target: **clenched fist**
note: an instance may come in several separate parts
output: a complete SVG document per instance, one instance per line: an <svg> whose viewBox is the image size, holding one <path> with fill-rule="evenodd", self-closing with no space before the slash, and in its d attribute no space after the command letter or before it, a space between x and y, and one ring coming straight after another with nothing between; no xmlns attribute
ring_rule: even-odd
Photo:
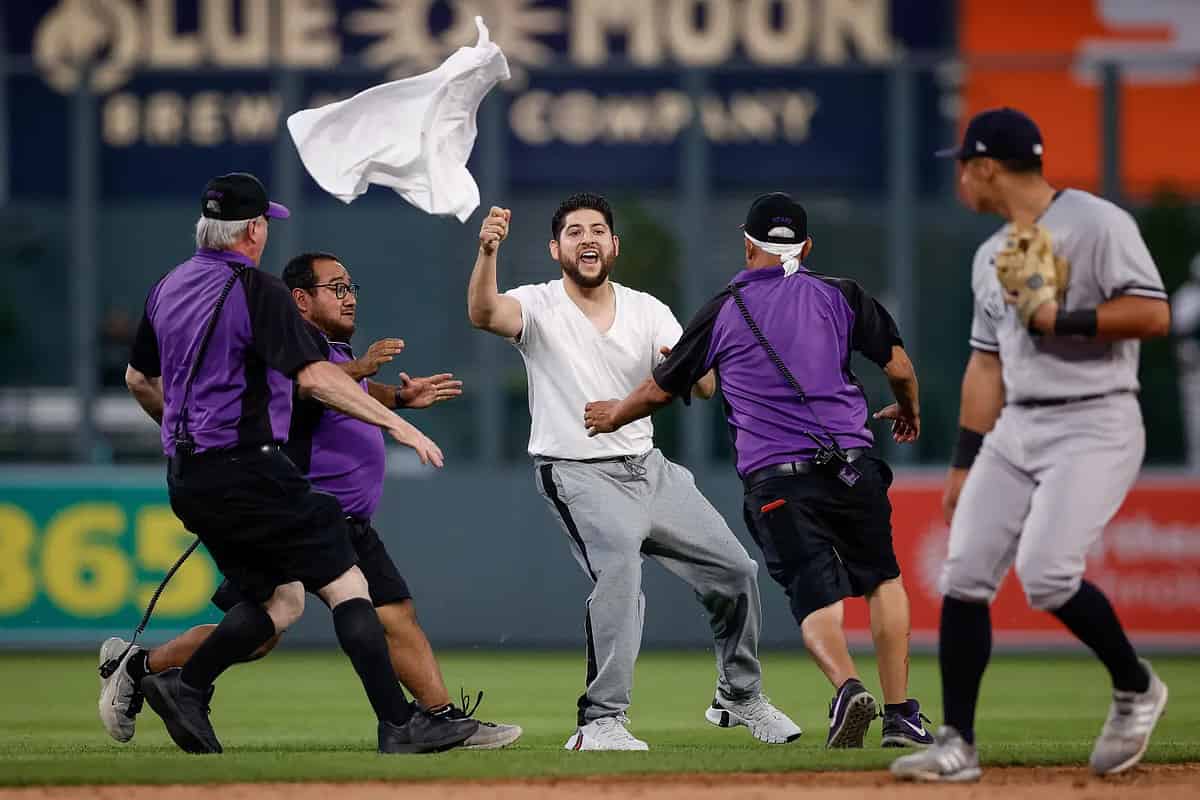
<svg viewBox="0 0 1200 800"><path fill-rule="evenodd" d="M496 252L500 243L507 237L511 214L510 210L493 206L482 224L479 237L481 250L486 254L490 255Z"/></svg>

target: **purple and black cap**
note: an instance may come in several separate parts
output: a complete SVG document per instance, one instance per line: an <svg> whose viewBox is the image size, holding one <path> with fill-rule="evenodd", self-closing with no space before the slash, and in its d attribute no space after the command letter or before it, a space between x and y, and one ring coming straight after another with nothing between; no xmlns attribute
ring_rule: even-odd
<svg viewBox="0 0 1200 800"><path fill-rule="evenodd" d="M212 219L228 221L238 221L251 219L261 216L278 219L287 219L291 214L285 206L269 200L264 186L255 176L248 173L231 173L216 177L208 182L201 199L201 212L203 216Z"/></svg>
<svg viewBox="0 0 1200 800"><path fill-rule="evenodd" d="M779 244L801 244L808 238L806 210L785 193L774 192L759 196L750 207L743 228L746 234L758 241Z"/></svg>
<svg viewBox="0 0 1200 800"><path fill-rule="evenodd" d="M1009 107L1002 107L981 112L973 117L967 126L961 146L938 151L935 155L941 158L953 158L964 162L973 158L987 157L1005 161L1011 160L1040 162L1043 155L1043 139L1035 122L1024 113Z"/></svg>

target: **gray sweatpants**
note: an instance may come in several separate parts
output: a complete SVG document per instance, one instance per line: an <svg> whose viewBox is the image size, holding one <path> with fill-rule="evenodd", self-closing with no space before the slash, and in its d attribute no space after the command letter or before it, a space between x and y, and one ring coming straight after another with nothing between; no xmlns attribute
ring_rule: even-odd
<svg viewBox="0 0 1200 800"><path fill-rule="evenodd" d="M968 474L952 519L948 555L941 574L941 593L964 601L991 602L1010 567L1014 566L1031 607L1056 611L1078 591L1086 565L1086 554L1120 506L1138 474L1146 445L1138 400L1133 394L1119 394L1061 406L1030 408L1006 405Z"/></svg>
<svg viewBox="0 0 1200 800"><path fill-rule="evenodd" d="M756 563L730 530L723 518L698 490L690 472L653 450L643 456L597 463L535 459L537 487L569 537L576 560L595 585L586 603L587 688L579 700L579 724L624 712L630 704L635 662L640 648L645 604L642 588L642 555L651 557L691 586L708 613L716 647L718 689L725 698L734 700L756 695L762 686L757 650L761 619Z"/></svg>

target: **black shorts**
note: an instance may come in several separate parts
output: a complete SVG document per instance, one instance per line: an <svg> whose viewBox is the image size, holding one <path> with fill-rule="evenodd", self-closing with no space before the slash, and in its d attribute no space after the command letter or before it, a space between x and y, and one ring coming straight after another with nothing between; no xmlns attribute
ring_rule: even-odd
<svg viewBox="0 0 1200 800"><path fill-rule="evenodd" d="M845 485L830 471L819 470L808 474L772 478L747 489L744 499L744 514L748 528L763 553L769 573L788 592L794 617L800 624L809 614L844 599L869 594L883 582L901 575L892 543L891 505L886 492L892 481L892 472L883 460L867 455L854 461L862 476L852 488Z"/></svg>
<svg viewBox="0 0 1200 800"><path fill-rule="evenodd" d="M348 520L351 542L358 556L358 565L366 578L372 603L376 607L411 599L412 595L408 586L388 552L377 532L368 521ZM227 612L237 604L248 599L226 578L212 596L212 603L223 612Z"/></svg>
<svg viewBox="0 0 1200 800"><path fill-rule="evenodd" d="M276 448L239 451L235 454L201 454L184 460L178 471L174 460L167 476L171 507L187 529L200 537L221 572L247 600L264 602L278 585L298 581L313 592L335 580L358 561L338 502L331 495L316 492L292 462Z"/></svg>

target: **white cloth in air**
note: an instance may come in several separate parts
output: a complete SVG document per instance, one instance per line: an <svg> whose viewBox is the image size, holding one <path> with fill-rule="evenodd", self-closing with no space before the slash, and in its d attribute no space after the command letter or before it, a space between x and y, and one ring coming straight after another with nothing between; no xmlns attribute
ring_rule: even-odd
<svg viewBox="0 0 1200 800"><path fill-rule="evenodd" d="M286 122L305 168L323 189L348 204L366 191L370 183L391 187L409 203L431 214L454 216L464 222L480 203L479 189L466 165L477 135L476 112L485 95L501 80L510 77L507 59L490 37L481 17L474 18L480 35L475 47L461 47L432 72L375 86L342 101L293 113Z"/></svg>

